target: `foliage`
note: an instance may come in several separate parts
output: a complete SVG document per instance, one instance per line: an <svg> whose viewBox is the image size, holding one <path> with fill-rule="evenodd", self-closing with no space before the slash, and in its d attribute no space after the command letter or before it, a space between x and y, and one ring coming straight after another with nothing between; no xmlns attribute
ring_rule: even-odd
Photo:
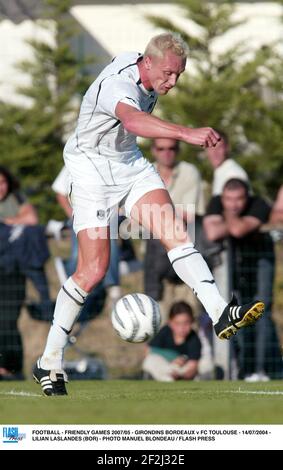
<svg viewBox="0 0 283 470"><path fill-rule="evenodd" d="M160 112L164 118L193 127L209 126L224 130L230 138L232 155L247 169L256 191L273 196L276 189L282 181L283 157L282 95L280 100L279 92L282 88L282 62L271 45L266 45L257 50L252 55L249 45L241 41L225 49L221 48L221 39L240 24L233 19L234 5L230 3L220 3L200 2L196 0L178 0L177 2L183 9L184 15L194 21L203 33L197 37L190 33L189 29L185 31L167 19L156 17L148 17L156 26L179 32L189 45L190 53L188 64L188 72L178 81L176 93L160 99ZM196 162L205 178L211 178L211 170L205 158L201 158L199 149L187 146L184 151L182 157ZM270 95L275 95L276 99L270 100ZM274 72L281 67L281 74ZM214 45L218 44L217 53Z"/></svg>
<svg viewBox="0 0 283 470"><path fill-rule="evenodd" d="M27 104L25 108L5 103L0 103L0 125L1 161L15 173L21 182L23 187L30 195L30 199L38 208L42 222L59 215L54 195L50 187L63 164L62 155L64 143L68 134L73 127L78 111L81 95L90 83L90 77L86 75L87 66L91 59L81 59L76 56L71 47L71 43L77 35L76 24L69 14L71 0L44 0L45 8L45 18L37 23L48 31L49 41L35 38L28 41L33 53L33 59L21 61L17 66L21 73L29 76L30 80L29 84L18 87L18 93L27 100Z"/></svg>

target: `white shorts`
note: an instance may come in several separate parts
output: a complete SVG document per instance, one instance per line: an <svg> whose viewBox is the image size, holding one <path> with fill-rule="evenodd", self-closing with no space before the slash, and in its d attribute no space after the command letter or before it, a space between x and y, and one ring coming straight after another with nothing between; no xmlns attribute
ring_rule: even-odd
<svg viewBox="0 0 283 470"><path fill-rule="evenodd" d="M128 163L107 159L97 154L97 158L88 158L81 154L71 154L65 151L64 156L65 163L70 175L70 200L73 210L73 227L76 234L83 229L109 226L111 217L118 208L124 205L125 209L125 215L129 217L133 206L142 196L150 191L157 189L166 189L163 182L153 165L146 159L142 156L132 160Z"/></svg>

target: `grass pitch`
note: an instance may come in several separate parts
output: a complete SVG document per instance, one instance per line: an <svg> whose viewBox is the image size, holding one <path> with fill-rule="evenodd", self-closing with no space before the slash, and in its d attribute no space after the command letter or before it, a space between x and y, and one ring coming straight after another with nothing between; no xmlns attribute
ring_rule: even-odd
<svg viewBox="0 0 283 470"><path fill-rule="evenodd" d="M0 382L0 424L6 424L283 424L283 382L276 382L249 384L242 382L188 382L160 383L152 381L134 381L73 381L68 385L68 397L42 397L40 387L31 381L23 382Z"/></svg>

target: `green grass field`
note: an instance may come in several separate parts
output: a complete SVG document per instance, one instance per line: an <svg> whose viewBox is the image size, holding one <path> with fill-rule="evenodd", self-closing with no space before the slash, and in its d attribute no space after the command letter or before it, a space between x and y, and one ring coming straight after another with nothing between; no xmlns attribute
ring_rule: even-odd
<svg viewBox="0 0 283 470"><path fill-rule="evenodd" d="M189 382L159 383L151 381L130 381L75 381L70 383L68 389L69 393L68 397L53 397L49 398L41 396L40 387L31 381L25 382L0 382L0 424L264 424L283 424L283 382L248 384L241 382Z"/></svg>

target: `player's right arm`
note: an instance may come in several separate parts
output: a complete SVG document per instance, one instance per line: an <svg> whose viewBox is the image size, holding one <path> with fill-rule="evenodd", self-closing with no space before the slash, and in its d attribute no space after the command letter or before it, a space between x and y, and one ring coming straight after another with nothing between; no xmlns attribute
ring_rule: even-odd
<svg viewBox="0 0 283 470"><path fill-rule="evenodd" d="M151 138L167 138L176 139L188 143L205 147L215 146L220 139L219 134L211 128L207 127L203 128L191 128L170 123L135 108L120 101L117 105L115 110L115 114L119 120L123 123L124 128L129 132L140 137Z"/></svg>
<svg viewBox="0 0 283 470"><path fill-rule="evenodd" d="M73 213L71 205L70 205L68 197L65 195L60 193L56 193L56 198L60 206L61 206L68 218L71 218Z"/></svg>

